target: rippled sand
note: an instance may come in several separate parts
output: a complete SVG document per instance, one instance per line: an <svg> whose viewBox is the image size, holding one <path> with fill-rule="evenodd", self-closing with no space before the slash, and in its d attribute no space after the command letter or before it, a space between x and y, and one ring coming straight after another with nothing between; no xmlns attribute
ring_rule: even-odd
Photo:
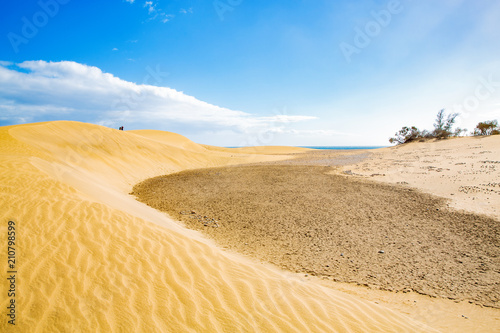
<svg viewBox="0 0 500 333"><path fill-rule="evenodd" d="M17 263L18 277L16 289L17 318L15 327L8 325L5 314L0 320L0 332L309 332L419 332L431 332L432 328L405 315L357 296L335 290L220 249L197 233L183 228L166 216L136 201L129 193L133 185L148 178L192 168L198 168L283 159L281 155L265 155L265 149L234 152L207 148L196 144L176 134L152 131L125 132L98 126L74 122L52 122L0 128L0 223L4 234L8 220L16 221L17 228ZM0 288L0 306L5 310L8 303L7 286L4 282ZM0 263L7 263L6 252L0 251ZM3 249L6 241L5 234L0 237Z"/></svg>

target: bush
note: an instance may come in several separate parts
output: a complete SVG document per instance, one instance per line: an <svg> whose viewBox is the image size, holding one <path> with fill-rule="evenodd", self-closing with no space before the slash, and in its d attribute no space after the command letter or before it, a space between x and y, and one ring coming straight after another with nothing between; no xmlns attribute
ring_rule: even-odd
<svg viewBox="0 0 500 333"><path fill-rule="evenodd" d="M436 123L434 125L434 129L432 133L432 137L441 139L449 137L453 135L452 128L455 122L456 118L459 114L458 113L450 114L447 118L445 117L444 108L438 112L436 119Z"/></svg>
<svg viewBox="0 0 500 333"><path fill-rule="evenodd" d="M420 131L415 126L409 127L403 127L399 132L395 133L395 137L389 139L389 142L392 143L402 144L414 141L418 139L433 138L443 139L452 136L460 136L462 133L467 131L466 129L462 129L458 128L454 131L452 128L455 122L456 118L459 114L457 113L451 114L447 116L445 114L445 110L443 109L438 112L434 126L434 130L430 132L426 130Z"/></svg>
<svg viewBox="0 0 500 333"><path fill-rule="evenodd" d="M390 144L391 143L395 143L400 144L407 143L413 141L414 141L423 137L422 132L421 132L414 126L410 128L408 127L403 127L399 132L395 133L395 137L389 139Z"/></svg>
<svg viewBox="0 0 500 333"><path fill-rule="evenodd" d="M497 135L500 134L500 127L499 129L497 120L493 120L491 121L479 122L474 130L471 134L475 136L493 135Z"/></svg>

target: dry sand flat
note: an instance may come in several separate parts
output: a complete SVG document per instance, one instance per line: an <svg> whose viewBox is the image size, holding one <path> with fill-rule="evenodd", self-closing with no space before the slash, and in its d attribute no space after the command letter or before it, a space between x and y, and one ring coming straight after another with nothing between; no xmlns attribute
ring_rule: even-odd
<svg viewBox="0 0 500 333"><path fill-rule="evenodd" d="M191 228L204 231L219 243L295 272L303 272L332 278L337 281L379 286L387 290L402 291L413 290L423 294L470 301L487 306L500 307L500 223L492 218L446 210L443 200L407 188L391 186L345 176L329 174L330 167L286 165L258 165L194 170L153 178L136 185L133 193L142 201L183 221Z"/></svg>
<svg viewBox="0 0 500 333"><path fill-rule="evenodd" d="M349 331L356 332L430 332L431 328L400 313L351 295L323 287L313 281L303 281L294 276L221 250L195 232L184 229L164 215L136 201L128 193L134 184L147 178L192 168L210 167L283 158L279 156L228 153L223 151L211 151L176 135L148 131L131 133L76 122L54 122L0 128L0 220L4 234L8 220L15 220L17 227L17 279L16 292L17 315L15 328L8 324L4 314L0 320L0 332L252 332L256 331L313 332ZM0 306L5 310L8 303L6 283L1 283ZM0 263L7 263L6 252L0 251ZM1 238L5 247L5 234Z"/></svg>
<svg viewBox="0 0 500 333"><path fill-rule="evenodd" d="M395 188L358 181L360 175L342 171L357 163L364 163L371 156L371 151L313 151L294 155L294 159L254 164L250 167L223 168L195 170L149 180L135 188L137 192L147 190L140 196L154 206L168 211L192 228L200 230L216 239L218 243L296 271L309 272L307 279L312 279L311 274L330 278L321 282L329 286L387 306L447 332L486 332L499 330L500 313L497 309L468 304L470 302L498 307L498 241L498 222L486 217L448 211L444 199L421 194L402 185ZM329 184L333 179L317 168L311 166L334 166L333 174L349 175L350 180ZM370 284L368 289L331 280ZM405 292L396 293L373 289L374 286ZM439 299L430 298L407 290L413 289ZM148 198L149 186L157 192L153 197ZM336 222L338 228L333 229L324 221ZM376 253L378 248L386 249L383 255ZM287 170L286 166L302 166ZM325 214L330 215L323 219L319 215ZM194 207L197 213L190 214ZM346 254L338 257L339 251ZM368 178L377 176L369 173Z"/></svg>

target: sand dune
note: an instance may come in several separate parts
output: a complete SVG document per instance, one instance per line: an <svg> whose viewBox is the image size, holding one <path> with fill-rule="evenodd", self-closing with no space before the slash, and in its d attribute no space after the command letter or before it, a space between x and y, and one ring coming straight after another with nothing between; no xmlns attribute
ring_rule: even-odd
<svg viewBox="0 0 500 333"><path fill-rule="evenodd" d="M446 140L438 140L426 142L417 142L390 148L379 149L373 152L370 157L354 166L348 166L343 169L350 169L354 174L372 178L372 179L388 183L399 184L419 189L426 192L450 199L450 207L487 215L500 221L500 135L481 137L453 138Z"/></svg>
<svg viewBox="0 0 500 333"><path fill-rule="evenodd" d="M17 230L17 279L16 293L17 315L15 328L8 324L4 314L0 323L0 332L265 332L273 331L294 332L367 332L397 332L434 331L429 327L389 309L281 271L218 248L195 232L183 228L163 214L137 202L128 194L134 184L147 178L187 169L281 159L285 156L266 155L265 148L257 154L246 154L209 149L175 134L150 131L124 132L98 126L73 122L52 122L0 128L0 212L3 234L9 220L16 221ZM0 304L4 310L8 303L6 284L2 284ZM6 251L0 251L1 265L7 262ZM7 237L1 236L3 248Z"/></svg>

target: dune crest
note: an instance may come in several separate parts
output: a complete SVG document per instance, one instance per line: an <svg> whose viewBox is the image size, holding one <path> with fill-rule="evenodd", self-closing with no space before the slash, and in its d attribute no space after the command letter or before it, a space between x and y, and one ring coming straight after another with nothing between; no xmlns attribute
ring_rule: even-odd
<svg viewBox="0 0 500 333"><path fill-rule="evenodd" d="M434 331L429 327L383 307L257 263L238 255L221 250L195 232L183 228L166 216L136 201L128 194L135 183L150 177L187 169L280 159L284 156L266 155L265 148L256 155L211 150L177 135L146 131L125 132L94 125L72 122L50 122L0 128L0 197L2 226L12 219L17 223L18 261L17 326L13 329L3 318L0 322L0 331L39 332L75 331L194 332L266 332L270 331L299 332L365 331L398 332ZM0 262L6 263L6 252L1 251ZM2 297L0 304L5 310L8 300ZM6 295L6 284L2 284L1 294Z"/></svg>

